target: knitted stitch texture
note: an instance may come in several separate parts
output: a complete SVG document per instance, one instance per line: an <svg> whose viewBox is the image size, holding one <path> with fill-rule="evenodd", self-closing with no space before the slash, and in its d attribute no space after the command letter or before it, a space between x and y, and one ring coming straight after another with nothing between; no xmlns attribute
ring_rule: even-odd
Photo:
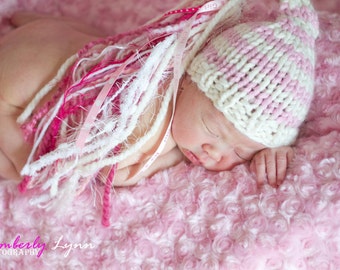
<svg viewBox="0 0 340 270"><path fill-rule="evenodd" d="M318 18L309 0L285 0L280 3L280 14L275 22L245 23L226 30L214 38L210 42L191 63L188 72L191 78L213 103L238 130L250 138L269 147L276 147L293 143L297 135L299 127L304 120L309 109L314 90L315 40L318 35Z"/></svg>

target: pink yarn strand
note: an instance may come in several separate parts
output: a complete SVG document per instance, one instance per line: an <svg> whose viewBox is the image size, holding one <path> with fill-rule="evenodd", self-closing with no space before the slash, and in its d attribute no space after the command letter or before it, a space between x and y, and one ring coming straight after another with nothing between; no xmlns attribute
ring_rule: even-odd
<svg viewBox="0 0 340 270"><path fill-rule="evenodd" d="M28 184L30 180L30 177L28 176L24 176L22 181L18 186L18 188L19 192L24 193L26 192Z"/></svg>
<svg viewBox="0 0 340 270"><path fill-rule="evenodd" d="M111 203L111 191L114 178L116 169L116 165L113 165L111 169L107 178L107 180L105 186L103 199L103 203L102 222L103 226L109 227L110 223Z"/></svg>

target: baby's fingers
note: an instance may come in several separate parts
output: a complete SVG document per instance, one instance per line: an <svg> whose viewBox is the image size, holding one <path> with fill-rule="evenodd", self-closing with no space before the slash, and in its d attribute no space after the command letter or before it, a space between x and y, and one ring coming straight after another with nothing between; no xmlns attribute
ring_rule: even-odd
<svg viewBox="0 0 340 270"><path fill-rule="evenodd" d="M278 170L277 163L277 159L276 152L271 150L266 151L265 156L265 160L266 164L265 165L267 174L267 178L268 184L269 184L274 187L276 187L280 184L278 183L278 179L277 168Z"/></svg>
<svg viewBox="0 0 340 270"><path fill-rule="evenodd" d="M254 164L258 185L264 185L262 184L267 183L272 186L277 187L277 171L276 156L276 152L271 149L265 149L257 154L254 158L253 161L256 163Z"/></svg>
<svg viewBox="0 0 340 270"><path fill-rule="evenodd" d="M278 187L282 183L286 176L286 172L289 164L293 157L294 153L292 147L281 147L272 149L268 148L261 151L254 156L250 166L250 168L256 175L257 181L259 185L261 185L267 182L269 184L274 187Z"/></svg>
<svg viewBox="0 0 340 270"><path fill-rule="evenodd" d="M250 166L251 171L256 175L256 177L258 185L262 185L267 181L266 164L266 160L265 155L261 152L260 151L252 160Z"/></svg>
<svg viewBox="0 0 340 270"><path fill-rule="evenodd" d="M294 152L293 148L289 147L286 147L282 149L285 151L278 151L276 154L277 181L278 185L282 184L286 176L286 174L289 164L293 158L294 154Z"/></svg>
<svg viewBox="0 0 340 270"><path fill-rule="evenodd" d="M284 179L285 179L287 167L288 167L288 161L289 163L286 153L277 153L276 158L276 167L277 181L276 179L277 185L283 184L282 183Z"/></svg>

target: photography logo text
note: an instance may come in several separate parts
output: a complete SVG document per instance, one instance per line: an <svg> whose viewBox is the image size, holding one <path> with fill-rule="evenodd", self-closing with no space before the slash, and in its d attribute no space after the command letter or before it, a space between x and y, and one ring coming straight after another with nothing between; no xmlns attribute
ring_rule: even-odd
<svg viewBox="0 0 340 270"><path fill-rule="evenodd" d="M0 254L3 255L15 256L28 255L34 255L38 257L39 258L43 253L46 247L46 243L42 242L41 241L40 236L38 236L31 242L22 241L20 235L17 235L15 239L13 241L9 242L1 242L0 245Z"/></svg>

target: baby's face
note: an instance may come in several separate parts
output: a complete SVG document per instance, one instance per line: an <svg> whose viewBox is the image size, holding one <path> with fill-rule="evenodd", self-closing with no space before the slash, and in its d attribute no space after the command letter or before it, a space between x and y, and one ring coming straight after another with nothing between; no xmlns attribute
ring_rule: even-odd
<svg viewBox="0 0 340 270"><path fill-rule="evenodd" d="M192 82L188 76L185 76L182 82L183 91L179 94L176 106L175 114L172 127L172 135L178 147L188 160L194 164L203 166L207 169L216 171L229 170L237 165L252 159L255 153L264 148L265 146L250 139L238 131L225 117L220 111L215 108L210 99L206 97L204 93L197 88L196 84Z"/></svg>

